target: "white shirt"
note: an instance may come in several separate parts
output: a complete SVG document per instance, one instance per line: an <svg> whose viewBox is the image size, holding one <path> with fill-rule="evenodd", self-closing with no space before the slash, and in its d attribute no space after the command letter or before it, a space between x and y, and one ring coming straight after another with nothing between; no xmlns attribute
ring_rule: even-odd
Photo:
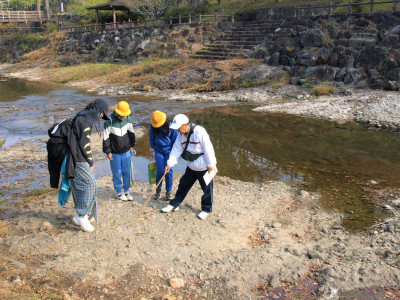
<svg viewBox="0 0 400 300"><path fill-rule="evenodd" d="M203 171L208 169L209 166L215 168L216 164L216 159L214 149L208 134L204 128L198 125L194 129L190 139L187 151L193 154L205 153L192 162L188 161L188 167L195 171ZM185 148L187 140L187 135L183 134L179 134L174 144L167 162L167 165L172 167L177 164L178 161Z"/></svg>

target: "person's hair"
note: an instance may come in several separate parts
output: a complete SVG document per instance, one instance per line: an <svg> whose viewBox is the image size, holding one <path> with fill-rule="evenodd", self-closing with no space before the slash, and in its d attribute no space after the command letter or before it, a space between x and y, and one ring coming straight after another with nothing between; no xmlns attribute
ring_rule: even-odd
<svg viewBox="0 0 400 300"><path fill-rule="evenodd" d="M157 128L152 127L154 133L159 134L157 133L161 132L166 136L168 135L169 131L169 125L171 121L170 118L167 117L167 118L164 124L161 126Z"/></svg>
<svg viewBox="0 0 400 300"><path fill-rule="evenodd" d="M93 109L93 107L99 99L96 99L92 101L86 105L85 110L90 110L92 107Z"/></svg>

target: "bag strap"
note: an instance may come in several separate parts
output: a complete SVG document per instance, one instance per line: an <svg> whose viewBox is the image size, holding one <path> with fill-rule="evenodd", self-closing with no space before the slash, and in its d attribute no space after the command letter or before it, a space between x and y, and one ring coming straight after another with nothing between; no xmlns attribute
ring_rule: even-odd
<svg viewBox="0 0 400 300"><path fill-rule="evenodd" d="M189 143L190 138L194 130L194 129L197 125L192 124L194 123L190 123L190 128L187 140L183 153L187 150Z"/></svg>

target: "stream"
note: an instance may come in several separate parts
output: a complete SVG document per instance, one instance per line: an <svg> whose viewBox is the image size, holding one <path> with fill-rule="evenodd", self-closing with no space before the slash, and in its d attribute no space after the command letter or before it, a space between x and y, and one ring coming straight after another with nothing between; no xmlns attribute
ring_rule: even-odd
<svg viewBox="0 0 400 300"><path fill-rule="evenodd" d="M164 111L170 116L180 113L186 113L192 122L204 126L211 137L216 153L220 175L244 181L266 182L272 180L282 181L297 189L320 193L322 208L344 212L346 216L342 224L349 230L363 230L382 217L383 213L375 203L380 201L379 190L400 188L400 138L394 134L364 128L354 123L343 124L339 125L328 121L282 114L262 113L252 111L253 106L233 103L198 102L172 101L155 97L135 96L104 97L112 107L119 101L124 100L130 104L134 126L148 128L151 113L156 109ZM15 113L0 113L0 139L5 139L4 147L8 147L15 143L25 140L33 141L47 136L47 130L52 124L65 118L72 117L89 102L98 97L94 94L64 86L18 80L0 79L0 105L15 108ZM135 179L141 182L147 182L147 166L150 161L148 137L137 140L135 163ZM33 166L37 171L37 179L28 189L36 189L48 187L48 175L46 165L44 161ZM97 160L95 167L95 177L111 174L108 160ZM3 182L16 182L28 175L21 172L0 177L0 187ZM17 190L0 194L1 202L15 201L14 193L22 190ZM184 172L185 163L181 162L175 167L175 172Z"/></svg>

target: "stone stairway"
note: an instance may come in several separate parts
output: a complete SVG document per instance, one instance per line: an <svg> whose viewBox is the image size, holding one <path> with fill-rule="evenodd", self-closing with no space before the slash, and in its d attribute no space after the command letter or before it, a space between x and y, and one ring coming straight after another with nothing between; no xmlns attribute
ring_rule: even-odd
<svg viewBox="0 0 400 300"><path fill-rule="evenodd" d="M249 50L256 46L262 44L267 39L272 36L276 28L280 27L281 22L272 21L270 22L247 22L233 23L231 28L223 33L222 35L213 42L209 44L202 49L191 56L191 57L196 59L217 60L221 60L239 58L243 56L247 50Z"/></svg>

